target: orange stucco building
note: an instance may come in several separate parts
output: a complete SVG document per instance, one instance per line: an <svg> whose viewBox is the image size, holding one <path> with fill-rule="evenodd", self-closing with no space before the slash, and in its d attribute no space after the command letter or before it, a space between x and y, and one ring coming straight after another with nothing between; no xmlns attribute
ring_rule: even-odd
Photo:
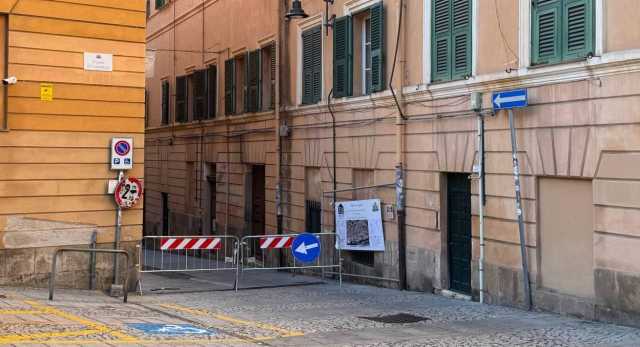
<svg viewBox="0 0 640 347"><path fill-rule="evenodd" d="M148 21L147 46L155 64L147 73L148 121L145 148L147 191L146 234L269 234L318 230L333 231L332 196L322 192L377 186L338 193L338 200L378 198L393 212L384 218L385 252L345 252L345 270L353 279L373 284L437 292L451 290L479 297L479 188L473 165L478 164L477 115L484 117L485 216L484 221L484 299L489 303L524 305L520 242L515 207L510 135L507 112L492 112L491 92L527 88L529 107L515 110L522 189L523 215L533 306L587 317L639 324L640 265L639 201L640 97L640 23L627 15L640 9L636 0L535 1L425 0L337 0L326 9L324 0L302 0L307 19L284 20L291 1L176 0L152 2ZM401 179L401 200L392 186ZM332 122L335 116L335 149Z"/></svg>
<svg viewBox="0 0 640 347"><path fill-rule="evenodd" d="M0 86L0 285L42 286L47 284L54 251L61 247L88 247L95 232L98 247L113 248L115 234L116 210L113 195L107 193L107 181L117 177L117 172L109 170L111 137L131 137L134 142L134 167L127 175L143 178L144 170L145 3L141 0L82 0L60 1L34 0L0 0L0 69L3 78L16 77L16 83ZM64 266L59 267L58 285L85 288L89 286L89 257L85 254L75 254L64 259ZM123 213L122 228L122 247L134 253L142 234L142 203L133 209ZM108 285L112 274L112 257L98 256L98 284ZM86 53L112 58L100 71L84 64Z"/></svg>

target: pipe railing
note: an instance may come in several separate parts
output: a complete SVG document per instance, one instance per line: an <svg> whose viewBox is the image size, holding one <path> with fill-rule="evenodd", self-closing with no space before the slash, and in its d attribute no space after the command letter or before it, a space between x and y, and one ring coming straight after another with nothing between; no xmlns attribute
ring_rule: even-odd
<svg viewBox="0 0 640 347"><path fill-rule="evenodd" d="M126 303L128 298L128 285L129 270L130 260L130 255L127 251L123 250L109 249L96 249L88 248L90 249L74 248L63 248L57 250L54 254L52 262L52 269L50 273L49 280L49 301L53 300L55 283L56 271L57 259L59 255L65 252L77 252L94 254L97 253L105 253L117 255L120 254L124 255L126 260L126 265L125 274L123 282L123 296L124 294L123 302ZM114 272L117 273L118 269L116 268Z"/></svg>

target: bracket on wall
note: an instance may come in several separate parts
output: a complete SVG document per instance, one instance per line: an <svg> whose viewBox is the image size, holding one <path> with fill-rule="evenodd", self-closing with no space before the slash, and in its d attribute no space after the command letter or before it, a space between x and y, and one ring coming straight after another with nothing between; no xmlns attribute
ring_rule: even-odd
<svg viewBox="0 0 640 347"><path fill-rule="evenodd" d="M326 32L326 36L330 35L329 34L329 28L333 28L336 19L336 15L334 14L330 16L329 15L329 5L333 5L334 4L334 0L324 0L325 4L325 15L326 21L324 24Z"/></svg>

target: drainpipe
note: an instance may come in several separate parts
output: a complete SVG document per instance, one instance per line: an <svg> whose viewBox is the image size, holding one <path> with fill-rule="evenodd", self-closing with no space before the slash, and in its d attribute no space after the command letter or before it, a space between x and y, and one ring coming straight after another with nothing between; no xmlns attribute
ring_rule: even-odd
<svg viewBox="0 0 640 347"><path fill-rule="evenodd" d="M282 190L281 175L282 165L281 161L282 151L281 137L280 128L281 124L280 113L281 102L280 98L281 78L280 74L281 52L283 47L282 40L284 36L282 33L284 29L282 20L278 20L275 46L276 73L275 90L275 98L274 96L275 102L274 106L275 110L276 129L275 129L277 157L276 158L276 202L277 234L282 234L283 215L282 208ZM283 18L283 5L282 1L278 1L276 18Z"/></svg>
<svg viewBox="0 0 640 347"><path fill-rule="evenodd" d="M403 136L404 132L404 121L405 117L395 92L393 84L398 53L401 38L406 36L406 31L402 24L404 5L404 1L400 0L398 8L398 19L397 38L393 64L389 83L389 87L394 97L398 111L396 118L396 193L398 240L398 254L399 260L398 264L399 278L399 285L401 290L407 290L406 247L406 226L405 222L406 218L404 203L404 177L403 156L404 140ZM402 51L400 82L400 87L399 94L402 99L402 86L404 85L405 67L404 59L406 56L406 45L403 44Z"/></svg>
<svg viewBox="0 0 640 347"><path fill-rule="evenodd" d="M225 214L226 212L225 221L225 235L229 235L229 216L230 210L229 206L230 202L230 147L230 139L231 141L229 130L229 125L227 122L226 127L227 132L226 141L226 183L225 181L226 189L226 209Z"/></svg>
<svg viewBox="0 0 640 347"><path fill-rule="evenodd" d="M485 252L484 231L484 206L485 202L484 181L484 120L482 115L478 112L477 124L477 128L478 166L478 176L479 180L478 185L479 220L480 255L479 260L479 297L480 303L484 303L484 256Z"/></svg>

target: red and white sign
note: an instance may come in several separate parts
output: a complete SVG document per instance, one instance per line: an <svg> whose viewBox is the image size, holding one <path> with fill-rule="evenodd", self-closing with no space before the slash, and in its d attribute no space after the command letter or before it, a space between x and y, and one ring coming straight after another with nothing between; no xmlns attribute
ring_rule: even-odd
<svg viewBox="0 0 640 347"><path fill-rule="evenodd" d="M162 238L161 241L161 250L216 250L221 249L222 245L221 238Z"/></svg>
<svg viewBox="0 0 640 347"><path fill-rule="evenodd" d="M137 204L141 198L143 193L143 187L141 182L136 178L132 177L128 177L119 182L115 190L115 200L117 205L124 209L131 208Z"/></svg>
<svg viewBox="0 0 640 347"><path fill-rule="evenodd" d="M282 236L280 237L265 237L260 239L260 249L264 249L290 248L292 244L294 238L287 236Z"/></svg>

